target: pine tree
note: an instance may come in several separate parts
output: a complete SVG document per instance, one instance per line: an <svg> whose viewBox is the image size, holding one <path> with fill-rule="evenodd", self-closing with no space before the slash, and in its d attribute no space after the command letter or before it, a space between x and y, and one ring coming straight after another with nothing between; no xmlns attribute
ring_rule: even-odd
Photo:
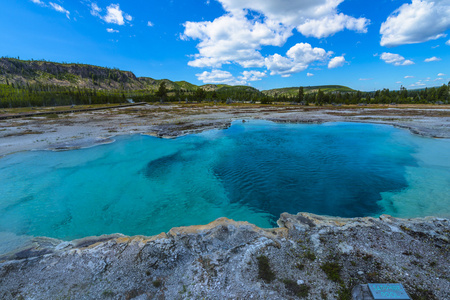
<svg viewBox="0 0 450 300"><path fill-rule="evenodd" d="M298 97L298 103L302 103L304 100L304 88L302 87L299 88Z"/></svg>

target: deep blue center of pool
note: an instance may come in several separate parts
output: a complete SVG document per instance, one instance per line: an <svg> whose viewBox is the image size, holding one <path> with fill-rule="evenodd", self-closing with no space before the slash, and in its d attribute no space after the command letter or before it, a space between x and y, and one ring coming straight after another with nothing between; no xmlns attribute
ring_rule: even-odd
<svg viewBox="0 0 450 300"><path fill-rule="evenodd" d="M67 239L118 232L129 235L154 235L176 226L204 224L221 217L248 221L262 227L276 226L276 221L283 212L293 213L304 212L345 217L375 216L385 213L401 217L410 217L430 215L450 216L450 142L414 136L407 131L383 125L339 123L328 123L320 125L290 124L277 124L261 121L235 122L227 130L214 130L170 140L140 135L117 137L115 143L85 149L62 152L36 151L15 154L0 158L0 234L43 236Z"/></svg>

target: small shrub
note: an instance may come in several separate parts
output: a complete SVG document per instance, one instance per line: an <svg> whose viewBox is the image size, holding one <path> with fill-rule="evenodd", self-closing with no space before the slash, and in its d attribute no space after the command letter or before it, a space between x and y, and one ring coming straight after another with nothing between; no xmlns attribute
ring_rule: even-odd
<svg viewBox="0 0 450 300"><path fill-rule="evenodd" d="M288 290L297 296L297 297L302 298L308 297L310 289L309 285L303 284L298 285L295 281L286 279L283 281L287 290Z"/></svg>
<svg viewBox="0 0 450 300"><path fill-rule="evenodd" d="M155 288L159 288L162 284L162 281L158 279L158 280L153 281L152 283Z"/></svg>
<svg viewBox="0 0 450 300"><path fill-rule="evenodd" d="M328 278L329 279L335 282L342 282L342 280L340 276L340 273L342 268L338 263L334 262L327 262L321 265L321 269L325 272Z"/></svg>
<svg viewBox="0 0 450 300"><path fill-rule="evenodd" d="M305 252L304 257L312 261L314 261L316 259L316 255L312 252L309 250Z"/></svg>
<svg viewBox="0 0 450 300"><path fill-rule="evenodd" d="M102 295L105 297L113 297L114 295L114 293L110 290L106 290L102 292Z"/></svg>
<svg viewBox="0 0 450 300"><path fill-rule="evenodd" d="M258 277L269 283L275 279L275 274L272 270L269 263L267 256L262 255L257 257L258 263Z"/></svg>
<svg viewBox="0 0 450 300"><path fill-rule="evenodd" d="M351 300L353 299L352 295L352 291L351 288L348 287L342 284L341 283L341 287L338 291L338 300Z"/></svg>
<svg viewBox="0 0 450 300"><path fill-rule="evenodd" d="M410 294L410 295L413 300L437 300L436 296L434 295L432 291L426 289L418 288L417 288L415 292Z"/></svg>

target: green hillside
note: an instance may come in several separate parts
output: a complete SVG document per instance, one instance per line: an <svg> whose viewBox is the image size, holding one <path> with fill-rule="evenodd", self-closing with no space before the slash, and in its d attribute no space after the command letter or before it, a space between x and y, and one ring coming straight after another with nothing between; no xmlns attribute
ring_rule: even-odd
<svg viewBox="0 0 450 300"><path fill-rule="evenodd" d="M322 86L308 86L304 87L304 93L316 93L320 90L327 93L330 92L340 92L344 93L353 92L357 91L345 86L335 85L324 85ZM286 88L282 88L267 90L262 91L263 94L274 97L275 96L280 96L293 97L298 95L299 87L288 87Z"/></svg>
<svg viewBox="0 0 450 300"><path fill-rule="evenodd" d="M309 86L303 87L304 92L303 96L299 97L299 87L291 87L274 89L262 91L249 86L234 86L222 84L207 84L199 86L185 81L172 81L168 79L156 79L149 77L137 77L130 71L124 71L114 68L109 68L77 63L58 63L45 61L23 60L12 58L0 58L0 108L70 105L82 105L136 102L178 102L197 103L205 101L211 101L223 103L245 102L250 103L269 104L278 102L308 105L312 103L318 106L342 104L388 104L397 103L444 104L449 103L450 88L445 84L439 87L416 90L407 90L403 88L399 91L390 91L386 89L370 92L357 91L345 86L337 85Z"/></svg>

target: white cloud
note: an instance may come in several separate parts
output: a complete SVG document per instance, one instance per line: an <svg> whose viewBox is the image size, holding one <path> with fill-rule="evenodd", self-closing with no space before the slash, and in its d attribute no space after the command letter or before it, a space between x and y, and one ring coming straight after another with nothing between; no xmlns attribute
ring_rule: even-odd
<svg viewBox="0 0 450 300"><path fill-rule="evenodd" d="M67 14L66 15L66 17L70 19L70 12L62 7L61 5L53 3L54 2L49 2L50 7L59 12Z"/></svg>
<svg viewBox="0 0 450 300"><path fill-rule="evenodd" d="M117 33L120 31L116 30L115 30L111 28L108 28L106 29L108 33Z"/></svg>
<svg viewBox="0 0 450 300"><path fill-rule="evenodd" d="M423 61L425 62L431 62L440 61L443 59L433 56L435 57L428 58Z"/></svg>
<svg viewBox="0 0 450 300"><path fill-rule="evenodd" d="M393 64L395 66L405 66L414 64L414 62L410 60L407 60L402 56L398 54L396 54L384 52L383 54L382 52L381 59L383 60L387 63L389 64Z"/></svg>
<svg viewBox="0 0 450 300"><path fill-rule="evenodd" d="M242 71L242 76L239 77L239 79L246 82L251 81L258 81L267 76L266 72L254 71L244 71L243 73Z"/></svg>
<svg viewBox="0 0 450 300"><path fill-rule="evenodd" d="M199 39L200 43L197 46L199 53L194 56L194 60L187 63L191 66L196 67L219 67L224 64L236 63L246 68L255 67L262 67L264 64L264 59L258 50L263 45L268 45L279 46L283 45L291 33L282 26L278 24L272 24L262 23L258 21L251 22L244 16L236 17L228 14L214 20L213 22L188 22L184 23L185 29L182 39Z"/></svg>
<svg viewBox="0 0 450 300"><path fill-rule="evenodd" d="M118 4L112 4L106 8L107 12L107 14L102 18L105 22L120 25L124 25L124 19L123 12L120 8Z"/></svg>
<svg viewBox="0 0 450 300"><path fill-rule="evenodd" d="M218 84L240 85L244 84L247 82L238 80L229 72L215 69L210 72L206 71L203 72L199 74L196 74L197 78L205 83Z"/></svg>
<svg viewBox="0 0 450 300"><path fill-rule="evenodd" d="M91 3L90 8L91 6L91 14L98 17L106 22L111 24L124 25L126 20L127 21L129 22L133 20L133 17L126 13L121 10L119 4L112 4L106 7L106 13L103 17L101 14L102 10L96 3Z"/></svg>
<svg viewBox="0 0 450 300"><path fill-rule="evenodd" d="M419 81L415 83L410 85L412 87L417 87L426 86L426 84L420 81Z"/></svg>
<svg viewBox="0 0 450 300"><path fill-rule="evenodd" d="M43 7L47 6L45 3L39 0L31 0L32 2L41 6L45 6Z"/></svg>
<svg viewBox="0 0 450 300"><path fill-rule="evenodd" d="M128 21L132 21L133 19L134 18L130 15L125 13L124 16L124 18Z"/></svg>
<svg viewBox="0 0 450 300"><path fill-rule="evenodd" d="M450 40L448 40L445 44L449 46L450 46Z"/></svg>
<svg viewBox="0 0 450 300"><path fill-rule="evenodd" d="M95 3L91 3L91 9L90 13L94 16L100 16L99 13L103 10Z"/></svg>
<svg viewBox="0 0 450 300"><path fill-rule="evenodd" d="M311 63L315 62L326 61L334 53L328 52L321 48L313 48L310 44L306 43L298 43L288 50L285 57L278 54L271 55L265 58L265 64L267 69L271 71L270 75L280 75L284 77L288 77L292 74L300 72L306 70Z"/></svg>
<svg viewBox="0 0 450 300"><path fill-rule="evenodd" d="M311 36L319 38L323 38L334 34L345 29L353 30L362 33L366 33L369 20L362 18L357 19L340 13L335 15L324 17L326 18L308 20L303 24L297 27L298 31L307 37Z"/></svg>
<svg viewBox="0 0 450 300"><path fill-rule="evenodd" d="M315 75L312 73L307 73L307 77L312 77Z"/></svg>
<svg viewBox="0 0 450 300"><path fill-rule="evenodd" d="M353 18L337 11L337 6L345 0L310 0L302 1L280 0L255 0L251 1L231 0L218 0L222 5L226 13L212 21L194 22L187 22L183 24L185 29L180 39L186 40L191 39L199 41L197 48L199 53L192 56L194 58L188 64L194 67L208 67L219 68L224 64L236 63L245 68L262 67L268 64L292 64L292 58L282 58L277 54L264 58L260 51L265 46L276 46L280 47L284 45L295 29L304 35L319 38L327 37L345 29L353 30L359 32L367 32L367 27L370 21L364 18ZM297 66L299 70L305 68ZM287 65L284 69L290 69Z"/></svg>
<svg viewBox="0 0 450 300"><path fill-rule="evenodd" d="M439 77L447 75L443 73L439 73L437 76Z"/></svg>
<svg viewBox="0 0 450 300"><path fill-rule="evenodd" d="M148 21L147 26L152 27L155 25L150 21Z"/></svg>
<svg viewBox="0 0 450 300"><path fill-rule="evenodd" d="M430 40L434 40L446 36L445 31L450 28L450 0L413 0L410 4L406 3L401 6L391 14L385 22L381 25L380 34L382 35L380 44L383 46L392 47L407 44L422 43Z"/></svg>
<svg viewBox="0 0 450 300"><path fill-rule="evenodd" d="M374 79L372 78L361 78L358 80L363 81L369 81Z"/></svg>
<svg viewBox="0 0 450 300"><path fill-rule="evenodd" d="M340 67L342 67L345 63L346 62L344 56L340 56L332 58L328 64L328 68L330 69Z"/></svg>
<svg viewBox="0 0 450 300"><path fill-rule="evenodd" d="M437 78L433 81L441 81L445 79L442 78Z"/></svg>
<svg viewBox="0 0 450 300"><path fill-rule="evenodd" d="M415 76L408 75L404 77L405 79L414 78Z"/></svg>
<svg viewBox="0 0 450 300"><path fill-rule="evenodd" d="M396 84L401 84L402 82L401 81L397 81Z"/></svg>
<svg viewBox="0 0 450 300"><path fill-rule="evenodd" d="M276 23L282 24L288 27L295 28L301 33L316 37L323 37L331 35L344 29L354 30L365 33L369 20L362 18L357 19L338 12L337 7L345 0L310 0L302 1L280 0L255 0L251 1L233 0L218 0L223 6L226 11L236 15L245 15L248 10L254 11L263 15L269 20ZM313 24L321 27L318 31L313 28ZM300 27L305 24L305 27Z"/></svg>

